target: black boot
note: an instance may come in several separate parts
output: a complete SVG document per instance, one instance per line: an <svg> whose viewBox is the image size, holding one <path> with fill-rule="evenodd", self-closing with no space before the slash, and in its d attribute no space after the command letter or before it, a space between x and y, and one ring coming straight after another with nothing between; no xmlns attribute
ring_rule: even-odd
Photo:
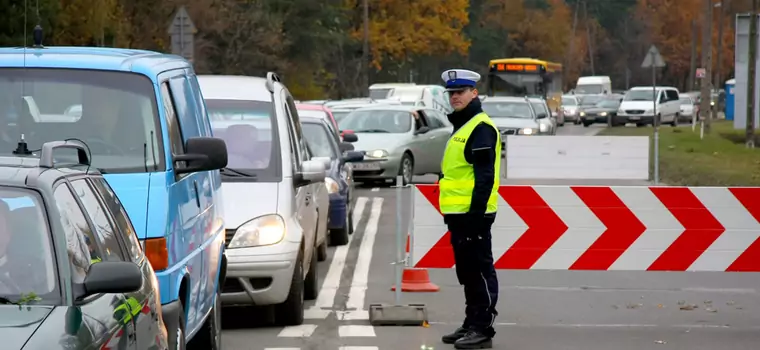
<svg viewBox="0 0 760 350"><path fill-rule="evenodd" d="M453 344L459 339L466 335L468 331L466 328L460 327L459 327L452 333L443 336L442 338L442 342L446 344Z"/></svg>
<svg viewBox="0 0 760 350"><path fill-rule="evenodd" d="M469 331L462 337L457 340L454 344L456 349L492 349L492 338L480 332L476 331Z"/></svg>

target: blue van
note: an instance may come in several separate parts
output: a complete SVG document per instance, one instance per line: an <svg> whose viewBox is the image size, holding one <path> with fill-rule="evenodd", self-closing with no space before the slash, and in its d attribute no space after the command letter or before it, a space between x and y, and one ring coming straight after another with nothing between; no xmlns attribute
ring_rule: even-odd
<svg viewBox="0 0 760 350"><path fill-rule="evenodd" d="M181 57L140 50L81 47L37 47L33 48L0 48L0 155L11 154L21 138L27 142L31 154L38 151L43 143L56 140L76 139L89 146L93 168L99 168L125 208L159 281L163 316L174 349L185 348L185 341L204 349L221 349L221 338L219 285L225 274L223 209L221 203L221 180L219 170L227 165L227 151L223 140L214 138L203 98L192 65ZM61 157L76 156L61 152Z"/></svg>

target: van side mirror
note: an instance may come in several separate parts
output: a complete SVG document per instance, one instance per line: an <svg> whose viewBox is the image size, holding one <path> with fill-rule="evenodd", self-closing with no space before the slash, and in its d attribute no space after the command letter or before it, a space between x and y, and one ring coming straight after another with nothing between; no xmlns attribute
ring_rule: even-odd
<svg viewBox="0 0 760 350"><path fill-rule="evenodd" d="M358 141L358 137L356 134L348 132L344 132L342 137L343 141L343 142L347 142L351 143L356 142Z"/></svg>
<svg viewBox="0 0 760 350"><path fill-rule="evenodd" d="M221 169L227 166L228 160L228 155L225 141L219 138L209 137L192 137L187 140L185 147L187 153L180 155L173 155L173 161L175 165L179 162L187 162L187 166L182 168L175 168L175 173L180 174Z"/></svg>
<svg viewBox="0 0 760 350"><path fill-rule="evenodd" d="M542 119L547 118L547 114L545 113L539 113L537 116L538 119Z"/></svg>
<svg viewBox="0 0 760 350"><path fill-rule="evenodd" d="M316 159L314 160L304 161L302 164L302 169L300 173L294 174L293 180L296 187L299 187L315 183L324 181L326 175L326 171L325 164L321 160Z"/></svg>
<svg viewBox="0 0 760 350"><path fill-rule="evenodd" d="M344 152L351 151L355 150L355 146L350 143L345 142L341 142L339 145L339 148L341 152Z"/></svg>

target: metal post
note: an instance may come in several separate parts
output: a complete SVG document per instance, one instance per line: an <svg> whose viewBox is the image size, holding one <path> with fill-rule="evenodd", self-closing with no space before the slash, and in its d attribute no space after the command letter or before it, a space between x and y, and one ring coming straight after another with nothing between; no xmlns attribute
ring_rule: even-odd
<svg viewBox="0 0 760 350"><path fill-rule="evenodd" d="M657 106L658 106L657 96L656 81L656 69L654 53L651 53L653 63L651 68L652 70L653 99L653 110L654 140L654 184L657 185L659 184L659 133L658 131L660 119L658 116Z"/></svg>
<svg viewBox="0 0 760 350"><path fill-rule="evenodd" d="M395 279L395 305L401 305L401 292L402 286L401 286L403 262L404 261L405 247L403 243L402 225L401 220L403 211L402 206L403 176L397 176L396 197L396 239L397 247L396 262L394 263Z"/></svg>
<svg viewBox="0 0 760 350"><path fill-rule="evenodd" d="M416 188L412 185L408 185L410 192L410 212L408 233L409 241L409 251L407 257L407 262L406 266L410 268L414 267L414 257L413 253L414 247L414 211L416 196Z"/></svg>
<svg viewBox="0 0 760 350"><path fill-rule="evenodd" d="M758 18L757 14L758 8L758 0L753 0L752 7L752 12L750 18L749 49L748 71L749 69L747 88L747 105L745 133L746 148L754 148L754 131L755 127L754 123L756 107L756 93L755 89L757 72L756 73L758 31L757 24Z"/></svg>

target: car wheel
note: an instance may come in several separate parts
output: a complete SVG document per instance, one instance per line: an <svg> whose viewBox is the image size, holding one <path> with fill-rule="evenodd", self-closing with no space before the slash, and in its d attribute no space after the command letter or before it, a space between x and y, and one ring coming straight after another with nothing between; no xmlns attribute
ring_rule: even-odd
<svg viewBox="0 0 760 350"><path fill-rule="evenodd" d="M409 154L404 154L401 160L399 172L400 176L401 174L403 183L399 185L404 185L411 184L414 173L414 162ZM394 178L394 183L396 182Z"/></svg>
<svg viewBox="0 0 760 350"><path fill-rule="evenodd" d="M589 127L592 123L588 122L583 122L583 126L585 127Z"/></svg>
<svg viewBox="0 0 760 350"><path fill-rule="evenodd" d="M338 229L331 230L329 237L330 237L330 244L334 246L341 246L347 244L349 239L349 235L351 232L350 227L352 227L351 217L350 213L348 209L345 209L346 215L344 222L344 226Z"/></svg>
<svg viewBox="0 0 760 350"><path fill-rule="evenodd" d="M680 116L677 113L674 117L673 122L671 124L672 127L677 127L678 125Z"/></svg>
<svg viewBox="0 0 760 350"><path fill-rule="evenodd" d="M220 291L220 287L218 287L215 297L215 301L210 314L197 334L191 341L188 347L189 349L208 350L222 350L221 308L222 310Z"/></svg>
<svg viewBox="0 0 760 350"><path fill-rule="evenodd" d="M304 290L303 267L303 250L301 250L295 262L295 266L287 299L281 304L275 306L275 320L278 325L288 326L301 325L304 320Z"/></svg>
<svg viewBox="0 0 760 350"><path fill-rule="evenodd" d="M353 235L354 231L353 211L353 210L353 208L348 214L347 219L349 223L348 228L348 233Z"/></svg>
<svg viewBox="0 0 760 350"><path fill-rule="evenodd" d="M315 250L312 254L310 266L304 281L304 298L307 300L313 300L317 298L319 290L318 273L318 260L317 253Z"/></svg>
<svg viewBox="0 0 760 350"><path fill-rule="evenodd" d="M180 302L178 321L177 322L177 328L173 332L169 330L169 349L176 350L186 350L185 329L185 314L183 304L182 306Z"/></svg>
<svg viewBox="0 0 760 350"><path fill-rule="evenodd" d="M328 236L322 244L321 244L317 247L317 251L316 253L318 261L325 261L327 258L327 243L329 239L329 233Z"/></svg>

